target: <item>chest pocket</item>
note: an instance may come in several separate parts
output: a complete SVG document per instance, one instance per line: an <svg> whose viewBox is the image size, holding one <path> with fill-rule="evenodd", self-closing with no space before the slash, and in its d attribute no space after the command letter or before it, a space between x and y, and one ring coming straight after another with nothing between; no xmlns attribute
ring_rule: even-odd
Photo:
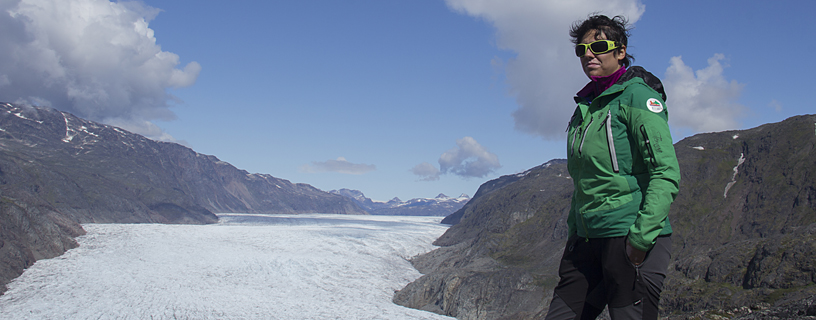
<svg viewBox="0 0 816 320"><path fill-rule="evenodd" d="M606 134L607 143L609 151L611 164L614 172L619 173L620 171L617 154L616 153L615 141L615 137L613 133L613 117L616 117L619 109L619 105L609 106L609 108L607 111L607 116L605 120L603 125L600 130L604 130ZM615 111L613 115L613 110Z"/></svg>
<svg viewBox="0 0 816 320"><path fill-rule="evenodd" d="M576 109L568 124L567 129L567 153L569 157L575 156L575 151L577 147L576 142L579 138L579 134L582 133L582 124L583 116L580 104Z"/></svg>
<svg viewBox="0 0 816 320"><path fill-rule="evenodd" d="M584 120L584 115L576 112L570 124L568 131L568 151L571 156L579 158L583 161L590 161L595 166L607 168L616 173L620 172L620 167L618 162L617 149L615 143L615 127L621 124L615 120L620 106L616 104L610 104L608 107L588 113Z"/></svg>

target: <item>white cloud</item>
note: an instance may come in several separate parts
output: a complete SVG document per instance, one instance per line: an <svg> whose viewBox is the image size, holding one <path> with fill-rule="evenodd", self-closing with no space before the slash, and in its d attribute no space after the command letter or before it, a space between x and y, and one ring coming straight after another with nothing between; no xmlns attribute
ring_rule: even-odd
<svg viewBox="0 0 816 320"><path fill-rule="evenodd" d="M104 122L107 124L118 127L133 133L137 133L155 140L172 142L184 145L189 147L186 141L176 139L164 131L154 123L145 120L139 121L135 119L129 119L109 118Z"/></svg>
<svg viewBox="0 0 816 320"><path fill-rule="evenodd" d="M423 177L421 180L426 181L433 181L438 180L441 174L451 173L465 178L476 177L483 177L491 173L501 167L497 156L486 149L471 137L465 137L456 141L457 147L451 149L442 154L439 159L440 168L436 169L431 163L424 162L414 167L411 171L416 175Z"/></svg>
<svg viewBox="0 0 816 320"><path fill-rule="evenodd" d="M457 147L449 150L441 155L439 161L441 172L448 172L465 177L483 177L495 170L501 167L497 156L490 152L471 137L465 137L456 141Z"/></svg>
<svg viewBox="0 0 816 320"><path fill-rule="evenodd" d="M416 175L422 177L421 181L435 181L440 179L440 174L441 174L440 170L433 165L427 162L424 162L414 167L411 171Z"/></svg>
<svg viewBox="0 0 816 320"><path fill-rule="evenodd" d="M159 139L172 139L154 125L144 123L154 120L174 120L176 115L169 108L168 102L175 99L166 89L185 87L194 84L202 67L197 62L190 62L181 69L175 68L180 65L179 57L173 53L162 51L147 23L160 11L137 2L111 2L107 0L19 0L0 3L0 27L3 31L0 37L0 96L10 100L21 99L30 103L52 106L92 120L127 126L135 132Z"/></svg>
<svg viewBox="0 0 816 320"><path fill-rule="evenodd" d="M310 165L304 165L300 167L300 172L311 173L333 172L347 174L356 174L354 175L364 174L376 170L376 166L368 164L357 164L349 162L343 157L339 157L335 160L329 160L322 162L314 162Z"/></svg>
<svg viewBox="0 0 816 320"><path fill-rule="evenodd" d="M585 18L592 13L599 13L611 16L622 14L628 17L632 24L644 13L644 6L637 0L586 0L574 1L552 0L446 0L447 5L454 10L472 16L484 19L496 28L497 47L515 52L517 56L504 63L504 69L511 93L515 95L519 108L513 114L516 129L550 139L559 139L563 137L566 124L574 109L573 96L588 80L581 70L579 61L575 56L567 31L574 22ZM492 61L494 66L503 64Z"/></svg>
<svg viewBox="0 0 816 320"><path fill-rule="evenodd" d="M666 71L666 75L663 81L668 99L670 125L674 127L684 127L689 128L696 132L712 132L739 128L738 118L743 116L746 108L735 101L740 97L743 86L734 80L728 81L723 75L724 66L720 61L725 59L723 54L716 54L708 60L708 67L694 72L691 67L685 65L681 57L673 57L670 61L671 65Z"/></svg>

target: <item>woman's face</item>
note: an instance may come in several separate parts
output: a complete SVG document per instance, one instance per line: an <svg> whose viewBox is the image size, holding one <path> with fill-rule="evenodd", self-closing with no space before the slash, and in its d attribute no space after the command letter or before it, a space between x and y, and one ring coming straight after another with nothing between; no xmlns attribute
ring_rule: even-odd
<svg viewBox="0 0 816 320"><path fill-rule="evenodd" d="M614 50L609 52L596 55L589 50L587 50L585 55L580 59L583 70L588 77L595 76L607 76L612 74L621 67L621 61L626 57L626 48L622 47L619 53ZM595 30L588 31L580 42L582 44L588 44L598 40L605 40L606 36L602 33L600 33Z"/></svg>

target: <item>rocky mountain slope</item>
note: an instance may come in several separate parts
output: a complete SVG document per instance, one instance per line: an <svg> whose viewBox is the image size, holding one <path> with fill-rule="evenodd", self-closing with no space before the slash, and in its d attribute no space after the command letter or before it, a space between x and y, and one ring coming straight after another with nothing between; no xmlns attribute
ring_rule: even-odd
<svg viewBox="0 0 816 320"><path fill-rule="evenodd" d="M423 216L446 216L451 214L465 205L470 199L467 195L463 194L456 198L451 198L443 194L431 199L427 198L417 198L407 201L403 201L396 197L386 202L374 201L366 197L360 190L343 189L330 191L330 193L338 194L354 200L359 205L372 215L400 215Z"/></svg>
<svg viewBox="0 0 816 320"><path fill-rule="evenodd" d="M54 109L0 103L0 293L5 284L37 259L54 257L75 246L74 237L84 232L79 223L212 223L218 220L214 212L282 213L328 213L361 214L367 213L350 199L318 190L310 185L293 183L264 174L250 174L212 156L200 154L178 144L154 141L120 129L85 120Z"/></svg>
<svg viewBox="0 0 816 320"><path fill-rule="evenodd" d="M661 302L662 315L675 319L702 318L724 316L751 319L770 317L796 318L816 315L816 200L816 115L805 115L747 130L702 134L684 139L675 145L682 172L681 189L670 214L674 235L673 255ZM567 234L566 221L572 188L564 160L554 160L519 175L507 176L485 183L469 203L445 220L455 224L435 243L443 247L412 260L416 267L425 275L394 295L394 301L399 304L466 319L539 319L545 316L557 278L557 268Z"/></svg>

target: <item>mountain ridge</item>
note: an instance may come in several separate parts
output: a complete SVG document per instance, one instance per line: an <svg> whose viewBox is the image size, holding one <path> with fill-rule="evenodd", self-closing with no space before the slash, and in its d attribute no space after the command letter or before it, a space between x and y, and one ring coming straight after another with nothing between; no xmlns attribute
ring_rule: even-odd
<svg viewBox="0 0 816 320"><path fill-rule="evenodd" d="M366 197L362 191L343 188L343 189L328 191L331 193L341 195L353 200L368 212L374 215L403 215L426 216L446 216L454 212L463 206L470 200L469 196L462 194L456 198L449 197L441 193L434 198L415 198L407 201L403 201L396 196L387 202L375 201Z"/></svg>
<svg viewBox="0 0 816 320"><path fill-rule="evenodd" d="M661 316L671 319L714 318L724 315L746 319L770 317L794 318L816 316L816 197L816 115L803 115L750 129L700 134L680 140L675 146L682 176L680 192L669 214L674 231L672 259L661 300ZM553 288L558 282L557 270L567 233L566 219L572 194L572 182L566 172L566 160L552 160L521 175L504 176L484 183L470 202L445 220L456 223L434 243L441 248L413 259L412 263L424 275L395 294L394 303L464 319L540 319L546 314Z"/></svg>
<svg viewBox="0 0 816 320"><path fill-rule="evenodd" d="M0 292L4 290L4 285L38 259L54 257L77 245L73 238L84 233L80 223L215 223L218 217L212 212L278 213L320 213L367 214L355 202L344 197L319 190L307 184L295 183L266 174L251 174L213 156L201 154L175 143L155 141L122 129L79 118L69 113L50 108L0 103L0 224Z"/></svg>

